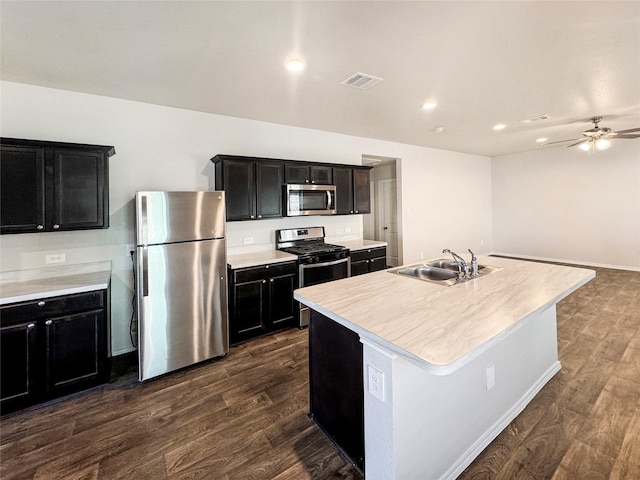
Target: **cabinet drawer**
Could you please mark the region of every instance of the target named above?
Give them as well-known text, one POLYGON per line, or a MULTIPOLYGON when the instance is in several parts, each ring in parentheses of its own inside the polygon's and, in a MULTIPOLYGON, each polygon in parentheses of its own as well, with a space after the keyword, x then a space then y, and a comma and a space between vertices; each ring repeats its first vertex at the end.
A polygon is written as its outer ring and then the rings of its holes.
POLYGON ((377 248, 373 248, 361 250, 353 251, 350 252, 352 264, 354 262, 375 258, 380 257, 386 257, 386 247, 379 247, 377 248))
POLYGON ((69 314, 87 310, 104 308, 104 293, 102 290, 78 294, 47 298, 8 305, 0 308, 0 324, 4 326, 30 320, 63 314, 69 314))
POLYGON ((285 263, 279 263, 247 268, 232 270, 232 276, 234 284, 249 282, 262 279, 296 273, 296 266, 297 262, 287 262, 285 263))

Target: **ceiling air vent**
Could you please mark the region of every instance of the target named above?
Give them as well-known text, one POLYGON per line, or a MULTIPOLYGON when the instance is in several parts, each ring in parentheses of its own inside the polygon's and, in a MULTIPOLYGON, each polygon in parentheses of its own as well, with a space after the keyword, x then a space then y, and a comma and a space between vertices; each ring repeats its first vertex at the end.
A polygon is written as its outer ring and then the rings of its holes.
POLYGON ((370 75, 358 72, 340 83, 350 87, 361 89, 368 89, 380 83, 384 79, 370 75))
POLYGON ((546 114, 545 114, 521 120, 519 121, 522 123, 527 124, 542 120, 546 120, 550 118, 550 116, 546 114))

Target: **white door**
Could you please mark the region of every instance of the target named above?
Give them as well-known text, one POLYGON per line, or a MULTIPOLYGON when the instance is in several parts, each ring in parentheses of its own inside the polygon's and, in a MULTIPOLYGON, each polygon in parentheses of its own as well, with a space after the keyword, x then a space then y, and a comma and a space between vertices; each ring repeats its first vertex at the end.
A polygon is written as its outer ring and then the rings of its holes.
POLYGON ((380 199, 378 211, 378 224, 379 228, 378 237, 387 243, 387 266, 398 266, 398 233, 397 210, 397 188, 395 179, 387 179, 378 181, 380 199))

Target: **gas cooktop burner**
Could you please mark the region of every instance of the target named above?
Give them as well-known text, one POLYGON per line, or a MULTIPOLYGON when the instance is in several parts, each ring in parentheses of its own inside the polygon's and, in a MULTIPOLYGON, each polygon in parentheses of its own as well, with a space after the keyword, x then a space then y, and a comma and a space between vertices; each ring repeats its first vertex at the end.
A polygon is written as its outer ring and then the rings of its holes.
POLYGON ((291 253, 301 255, 312 253, 320 253, 340 251, 345 250, 345 247, 341 246, 324 243, 314 243, 312 244, 300 245, 289 247, 282 248, 281 250, 291 253))

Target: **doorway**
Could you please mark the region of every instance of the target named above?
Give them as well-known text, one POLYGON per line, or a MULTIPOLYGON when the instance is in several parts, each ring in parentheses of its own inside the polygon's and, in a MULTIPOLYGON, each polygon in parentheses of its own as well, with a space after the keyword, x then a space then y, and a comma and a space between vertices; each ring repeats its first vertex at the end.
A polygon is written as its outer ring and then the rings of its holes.
POLYGON ((368 155, 362 155, 363 165, 373 166, 371 173, 371 214, 363 216, 363 231, 365 239, 387 242, 387 265, 391 267, 401 265, 402 259, 400 244, 399 199, 398 179, 399 159, 393 158, 368 155))

